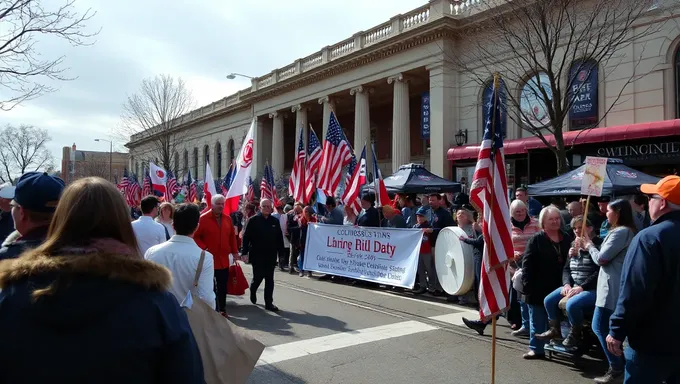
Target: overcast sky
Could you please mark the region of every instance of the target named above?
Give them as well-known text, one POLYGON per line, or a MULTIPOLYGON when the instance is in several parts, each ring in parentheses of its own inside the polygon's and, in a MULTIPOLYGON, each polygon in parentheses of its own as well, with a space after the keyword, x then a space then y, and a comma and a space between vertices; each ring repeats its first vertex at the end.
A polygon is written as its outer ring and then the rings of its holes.
MULTIPOLYGON (((52 139, 48 147, 59 161, 61 157, 61 148, 76 143, 80 150, 108 150, 108 144, 94 142, 95 137, 110 138, 112 129, 120 123, 121 107, 127 95, 136 92, 143 78, 165 73, 184 78, 200 107, 251 85, 248 79, 227 80, 225 76, 231 72, 260 76, 346 38, 361 30, 366 30, 395 16, 426 4, 427 0, 344 0, 337 2, 310 0, 275 1, 215 0, 171 1, 163 0, 76 0, 76 7, 83 12, 91 7, 97 14, 88 23, 90 31, 102 30, 92 46, 76 47, 46 39, 40 42, 40 53, 46 58, 65 56, 66 75, 77 78, 71 81, 57 83, 58 91, 27 102, 9 112, 0 112, 0 124, 29 124, 48 129, 52 139)), ((123 142, 116 144, 121 150, 123 142)))

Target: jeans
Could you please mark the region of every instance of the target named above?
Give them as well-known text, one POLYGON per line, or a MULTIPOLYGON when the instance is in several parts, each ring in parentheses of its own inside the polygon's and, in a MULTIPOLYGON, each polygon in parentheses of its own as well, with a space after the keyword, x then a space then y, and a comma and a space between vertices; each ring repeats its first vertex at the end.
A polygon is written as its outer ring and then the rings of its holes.
POLYGON ((547 315, 544 306, 540 305, 528 305, 530 321, 530 341, 529 343, 530 349, 538 355, 544 354, 544 348, 545 342, 537 339, 534 335, 543 333, 547 331, 548 324, 547 323, 547 315))
POLYGON ((667 384, 680 384, 680 366, 678 362, 680 359, 677 354, 673 355, 650 355, 637 352, 629 346, 624 348, 625 361, 625 371, 624 384, 660 384, 664 382, 667 384))
MULTIPOLYGON (((584 311, 594 309, 596 298, 596 291, 584 291, 574 296, 567 301, 566 310, 570 324, 573 326, 582 326, 584 321, 584 311)), ((561 294, 562 287, 555 290, 544 299, 545 308, 548 314, 548 319, 553 321, 560 319, 560 310, 557 306, 563 297, 561 294)))
POLYGON ((275 265, 253 265, 252 272, 253 270, 253 278, 250 287, 250 292, 256 292, 263 280, 265 281, 264 296, 265 304, 268 306, 273 304, 274 279, 274 275, 275 265))
POLYGON ((529 305, 524 302, 520 299, 520 307, 522 319, 522 327, 528 330, 530 329, 530 316, 529 305))
POLYGON ((601 344, 607 359, 611 368, 616 371, 622 371, 624 368, 625 361, 623 357, 616 356, 610 353, 607 348, 606 339, 610 329, 609 325, 610 323, 610 318, 613 313, 613 310, 601 307, 596 307, 594 313, 592 321, 592 329, 601 344))
POLYGON ((229 280, 229 269, 227 268, 225 269, 215 269, 214 272, 214 290, 216 294, 216 306, 218 312, 225 312, 226 304, 227 291, 227 287, 229 280))

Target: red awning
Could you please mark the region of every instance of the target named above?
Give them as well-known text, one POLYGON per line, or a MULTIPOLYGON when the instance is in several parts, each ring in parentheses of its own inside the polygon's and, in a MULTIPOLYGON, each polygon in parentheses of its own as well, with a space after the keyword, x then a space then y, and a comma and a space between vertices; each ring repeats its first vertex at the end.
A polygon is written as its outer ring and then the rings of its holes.
MULTIPOLYGON (((680 135, 680 119, 675 119, 611 127, 598 128, 580 131, 572 131, 564 133, 563 137, 566 146, 604 142, 622 141, 680 135)), ((504 141, 505 156, 526 153, 530 150, 546 148, 544 143, 537 137, 525 138, 508 140, 504 141)), ((447 153, 447 160, 454 161, 478 158, 479 145, 465 146, 450 148, 447 153)), ((546 135, 546 139, 553 147, 555 143, 553 135, 546 135)))

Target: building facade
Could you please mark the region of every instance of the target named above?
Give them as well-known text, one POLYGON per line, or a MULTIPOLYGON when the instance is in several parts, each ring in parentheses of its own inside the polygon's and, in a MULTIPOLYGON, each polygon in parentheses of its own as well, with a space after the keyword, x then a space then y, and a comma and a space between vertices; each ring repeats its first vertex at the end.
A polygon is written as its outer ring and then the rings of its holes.
POLYGON ((67 184, 79 178, 85 177, 96 176, 104 178, 112 182, 117 183, 122 176, 129 162, 129 153, 89 151, 78 150, 75 143, 70 147, 63 147, 62 151, 61 170, 61 177, 67 184))
MULTIPOLYGON (((389 175, 401 165, 412 162, 422 163, 435 174, 451 179, 471 178, 483 129, 485 99, 489 96, 489 83, 472 80, 492 76, 482 67, 466 73, 452 58, 475 49, 474 39, 484 38, 485 21, 491 0, 431 0, 425 5, 291 63, 252 80, 252 86, 183 116, 177 123, 177 128, 191 131, 183 150, 174 157, 180 175, 190 170, 195 178, 203 178, 205 163, 210 160, 213 177, 220 178, 226 174, 230 160, 236 156, 252 119, 257 122, 254 156, 255 172, 260 176, 266 161, 271 164, 277 177, 288 173, 292 167, 300 130, 313 129, 321 141, 327 128, 329 114, 333 110, 358 157, 365 144, 375 148, 376 157, 383 174, 389 175)), ((579 103, 575 103, 564 136, 569 143, 567 156, 571 166, 577 166, 589 155, 617 157, 632 165, 653 173, 672 173, 680 164, 680 126, 679 69, 680 25, 677 1, 656 1, 631 29, 647 25, 658 26, 655 31, 621 49, 622 59, 615 64, 595 63, 586 83, 579 91, 579 103)), ((512 119, 507 118, 506 147, 509 181, 513 185, 526 184, 555 175, 555 159, 544 143, 512 119)), ((507 82, 508 108, 539 108, 524 96, 525 89, 544 74, 534 71, 507 82), (522 100, 513 106, 509 99, 522 100)), ((130 143, 130 169, 139 174, 143 166, 139 158, 153 158, 153 137, 140 133, 132 137, 130 143)), ((494 6, 502 7, 505 1, 497 0, 494 6)))

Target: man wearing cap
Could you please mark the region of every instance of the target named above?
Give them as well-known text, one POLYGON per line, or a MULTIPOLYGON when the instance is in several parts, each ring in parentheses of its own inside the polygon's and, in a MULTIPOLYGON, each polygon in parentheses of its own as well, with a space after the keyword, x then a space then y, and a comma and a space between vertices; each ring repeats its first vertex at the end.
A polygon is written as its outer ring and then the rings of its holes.
POLYGON ((4 183, 0 188, 0 243, 4 242, 7 237, 14 231, 14 223, 11 214, 11 202, 14 197, 15 187, 10 184, 12 183, 4 183))
POLYGON ((15 258, 19 257, 26 249, 37 247, 45 240, 50 223, 65 184, 60 178, 40 172, 30 172, 23 175, 18 179, 11 205, 11 213, 16 230, 5 240, 0 251, 0 260, 15 258))
POLYGON ((625 355, 625 384, 650 383, 680 383, 680 348, 680 267, 680 224, 680 176, 666 176, 655 185, 643 184, 640 189, 643 193, 649 196, 649 212, 652 222, 651 226, 639 232, 632 241, 626 254, 621 277, 621 289, 616 308, 610 320, 610 332, 606 340, 609 351, 618 356, 625 355), (628 345, 624 352, 623 343, 627 337, 628 345))

